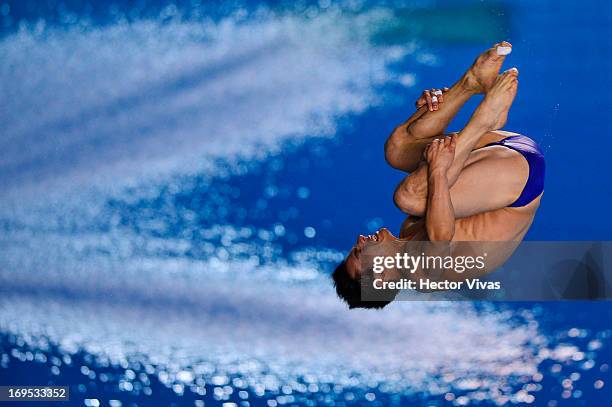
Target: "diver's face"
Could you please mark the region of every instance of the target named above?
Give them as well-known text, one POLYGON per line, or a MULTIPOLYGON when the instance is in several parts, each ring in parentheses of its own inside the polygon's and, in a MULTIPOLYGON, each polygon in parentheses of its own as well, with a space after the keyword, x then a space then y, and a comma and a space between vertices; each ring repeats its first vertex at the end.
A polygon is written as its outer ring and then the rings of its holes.
POLYGON ((386 228, 382 228, 374 234, 366 236, 362 235, 358 237, 354 247, 350 251, 346 259, 346 266, 347 272, 352 279, 356 280, 360 279, 362 270, 361 263, 361 254, 367 242, 381 242, 393 240, 398 240, 386 228))

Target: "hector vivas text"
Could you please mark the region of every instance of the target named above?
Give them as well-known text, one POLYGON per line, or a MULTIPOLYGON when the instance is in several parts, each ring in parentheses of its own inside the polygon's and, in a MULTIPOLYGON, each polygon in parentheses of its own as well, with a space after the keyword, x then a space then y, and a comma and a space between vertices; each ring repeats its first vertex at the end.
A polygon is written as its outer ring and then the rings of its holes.
POLYGON ((378 290, 389 289, 395 290, 399 289, 420 290, 428 291, 433 290, 458 290, 466 288, 470 290, 497 290, 501 288, 500 282, 484 282, 477 279, 468 279, 461 281, 431 279, 422 277, 417 279, 403 278, 392 281, 386 281, 381 277, 385 271, 393 269, 413 275, 418 271, 426 272, 431 271, 452 270, 459 274, 472 270, 481 271, 485 269, 486 252, 479 256, 453 256, 427 255, 423 253, 417 256, 410 255, 406 253, 397 253, 393 256, 374 256, 372 271, 376 276, 372 282, 373 288, 378 290))

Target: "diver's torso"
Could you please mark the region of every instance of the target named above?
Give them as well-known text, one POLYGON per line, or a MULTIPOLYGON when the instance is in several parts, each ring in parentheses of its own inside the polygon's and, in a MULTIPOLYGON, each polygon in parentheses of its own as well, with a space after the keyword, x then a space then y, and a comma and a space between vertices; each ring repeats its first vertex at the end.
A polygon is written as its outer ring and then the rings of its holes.
MULTIPOLYGON (((455 223, 455 232, 452 241, 521 241, 527 232, 533 220, 541 199, 541 195, 525 207, 507 207, 459 219, 455 223)), ((399 235, 401 239, 421 241, 429 240, 427 236, 424 218, 409 217, 402 225, 399 235)))

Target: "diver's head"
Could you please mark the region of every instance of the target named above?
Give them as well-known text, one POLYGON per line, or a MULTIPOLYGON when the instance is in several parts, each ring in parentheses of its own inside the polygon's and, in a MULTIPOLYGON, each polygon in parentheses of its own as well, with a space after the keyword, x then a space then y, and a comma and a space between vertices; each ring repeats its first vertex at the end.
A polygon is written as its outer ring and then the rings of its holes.
POLYGON ((385 228, 382 228, 375 233, 367 236, 359 235, 355 244, 344 260, 344 267, 348 275, 352 280, 359 281, 361 277, 362 270, 361 257, 362 252, 365 248, 366 242, 377 242, 381 243, 399 240, 394 236, 393 236, 389 230, 385 228))
POLYGON ((396 241, 397 239, 385 228, 381 228, 379 231, 372 235, 365 236, 360 234, 355 244, 346 257, 336 268, 332 274, 333 279, 337 294, 341 298, 348 304, 349 308, 382 308, 387 305, 390 301, 361 301, 361 281, 362 271, 361 255, 367 242, 375 242, 396 241))

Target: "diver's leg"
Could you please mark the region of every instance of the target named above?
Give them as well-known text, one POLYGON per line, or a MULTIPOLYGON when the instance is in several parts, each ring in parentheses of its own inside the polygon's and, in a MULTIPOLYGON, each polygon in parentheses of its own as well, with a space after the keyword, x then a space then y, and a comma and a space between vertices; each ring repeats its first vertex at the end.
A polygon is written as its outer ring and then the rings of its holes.
MULTIPOLYGON (((474 113, 468 124, 456 137, 455 158, 448 171, 447 176, 456 217, 458 218, 495 209, 509 205, 520 193, 528 172, 527 165, 519 154, 502 147, 490 147, 473 152, 474 146, 483 135, 504 125, 506 121, 508 111, 516 94, 518 83, 518 70, 511 69, 498 76, 495 83, 474 113)), ((417 216, 422 216, 426 213, 428 190, 428 165, 423 162, 416 171, 402 181, 396 190, 394 196, 395 203, 402 211, 417 216)))
POLYGON ((409 120, 395 128, 385 144, 385 158, 392 167, 410 172, 416 169, 421 159, 425 147, 431 142, 434 137, 438 137, 443 134, 446 128, 459 110, 472 95, 479 93, 483 93, 491 87, 505 58, 505 53, 497 50, 508 50, 512 46, 505 41, 494 46, 479 56, 463 76, 443 95, 444 103, 438 104, 433 104, 431 108, 427 104, 418 109, 409 120))

